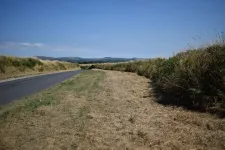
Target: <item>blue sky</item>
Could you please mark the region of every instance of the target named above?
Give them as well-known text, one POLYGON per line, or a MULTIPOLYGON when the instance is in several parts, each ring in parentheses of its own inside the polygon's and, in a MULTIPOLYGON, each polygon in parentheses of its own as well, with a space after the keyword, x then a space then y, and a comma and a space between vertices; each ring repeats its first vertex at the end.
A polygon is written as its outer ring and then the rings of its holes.
POLYGON ((0 55, 27 56, 35 56, 37 55, 59 57, 63 56, 76 57, 135 57, 145 58, 160 57, 166 57, 170 56, 175 52, 181 51, 191 46, 197 46, 209 43, 216 38, 216 34, 225 30, 225 1, 223 0, 124 0, 0 0, 0 55))

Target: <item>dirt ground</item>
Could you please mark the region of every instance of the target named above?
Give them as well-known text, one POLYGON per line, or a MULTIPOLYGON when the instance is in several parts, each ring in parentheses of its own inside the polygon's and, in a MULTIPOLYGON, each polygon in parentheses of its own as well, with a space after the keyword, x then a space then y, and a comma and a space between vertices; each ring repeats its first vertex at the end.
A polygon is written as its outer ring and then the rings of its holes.
MULTIPOLYGON (((116 149, 137 150, 160 149, 207 149, 212 150, 225 149, 225 119, 221 119, 208 114, 188 111, 181 108, 170 107, 159 104, 154 101, 154 95, 151 91, 151 87, 149 87, 149 80, 133 73, 128 73, 113 71, 104 71, 104 77, 98 88, 79 95, 75 92, 68 92, 61 99, 59 104, 51 107, 47 106, 43 106, 38 108, 32 118, 28 118, 18 122, 14 125, 18 127, 20 132, 14 130, 2 131, 2 135, 9 134, 0 142, 0 146, 4 142, 15 146, 23 143, 18 149, 77 149, 81 150, 96 149, 116 149), (34 121, 35 125, 31 126, 34 121)), ((1 127, 11 126, 9 120, 7 125, 1 127)), ((8 144, 5 144, 5 150, 8 144)))

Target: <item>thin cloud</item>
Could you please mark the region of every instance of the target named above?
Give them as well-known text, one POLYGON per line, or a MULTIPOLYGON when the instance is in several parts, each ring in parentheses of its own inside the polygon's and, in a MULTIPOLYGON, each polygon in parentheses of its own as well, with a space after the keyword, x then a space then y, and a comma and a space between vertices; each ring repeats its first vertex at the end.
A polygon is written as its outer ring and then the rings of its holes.
POLYGON ((35 47, 40 47, 44 46, 44 44, 40 43, 17 43, 22 46, 35 47))
POLYGON ((4 43, 0 43, 0 50, 41 50, 57 52, 67 52, 84 53, 89 53, 98 52, 98 50, 91 49, 86 47, 77 47, 79 46, 75 43, 74 43, 71 45, 50 45, 41 43, 37 43, 21 42, 6 42, 4 43))
POLYGON ((44 44, 40 43, 27 43, 29 42, 23 43, 10 42, 6 42, 4 43, 0 43, 0 49, 7 49, 5 50, 9 49, 13 50, 12 49, 18 50, 16 49, 32 48, 39 48, 44 47, 44 44))

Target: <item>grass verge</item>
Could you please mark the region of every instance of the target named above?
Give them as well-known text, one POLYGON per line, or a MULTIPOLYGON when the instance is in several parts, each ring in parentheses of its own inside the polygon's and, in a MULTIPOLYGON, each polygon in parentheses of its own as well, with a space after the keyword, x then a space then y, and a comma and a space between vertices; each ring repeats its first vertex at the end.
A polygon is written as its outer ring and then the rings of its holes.
POLYGON ((225 120, 205 113, 200 113, 174 107, 166 107, 155 102, 151 88, 149 91, 149 79, 136 74, 117 71, 87 71, 69 80, 50 89, 28 97, 23 100, 11 105, 11 109, 7 111, 10 107, 2 107, 3 112, 7 114, 1 113, 0 130, 0 149, 20 149, 24 150, 29 149, 77 149, 81 150, 92 149, 127 149, 131 150, 136 149, 197 149, 201 150, 206 149, 225 149, 225 120))
POLYGON ((88 119, 87 115, 89 111, 89 106, 86 104, 89 99, 88 98, 100 88, 99 84, 104 77, 104 72, 96 71, 86 71, 64 82, 46 90, 30 96, 26 97, 19 101, 14 102, 6 106, 2 106, 0 109, 0 149, 30 149, 31 147, 34 149, 51 149, 52 147, 62 149, 75 149, 79 143, 85 136, 84 130, 86 125, 88 125, 88 119))

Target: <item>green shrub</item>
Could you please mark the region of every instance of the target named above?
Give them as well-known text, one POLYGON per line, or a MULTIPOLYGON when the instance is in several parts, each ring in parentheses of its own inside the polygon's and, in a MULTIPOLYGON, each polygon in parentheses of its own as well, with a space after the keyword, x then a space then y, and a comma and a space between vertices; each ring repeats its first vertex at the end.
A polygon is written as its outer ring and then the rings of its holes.
POLYGON ((7 61, 6 56, 0 56, 0 69, 1 73, 5 73, 6 69, 5 71, 5 67, 7 66, 7 61))
POLYGON ((23 64, 17 59, 13 59, 15 60, 11 60, 11 64, 16 67, 19 67, 23 64))
POLYGON ((5 69, 4 65, 0 64, 0 73, 5 73, 5 69))
POLYGON ((42 66, 40 67, 38 67, 38 71, 41 72, 45 71, 44 70, 44 67, 42 66))
POLYGON ((56 64, 59 66, 60 70, 66 70, 66 68, 64 64, 59 62, 56 64))
POLYGON ((126 63, 108 64, 95 65, 95 67, 100 69, 115 70, 131 72, 135 72, 139 75, 144 76, 150 79, 153 86, 156 92, 160 94, 161 99, 157 99, 161 102, 169 104, 181 105, 190 108, 194 108, 200 110, 208 111, 225 112, 225 44, 215 44, 206 48, 192 49, 178 54, 174 56, 167 59, 163 58, 159 58, 142 61, 138 61, 126 63))
POLYGON ((27 58, 20 60, 22 65, 28 67, 28 68, 32 68, 36 66, 37 65, 42 65, 42 64, 39 60, 31 58, 27 58))

